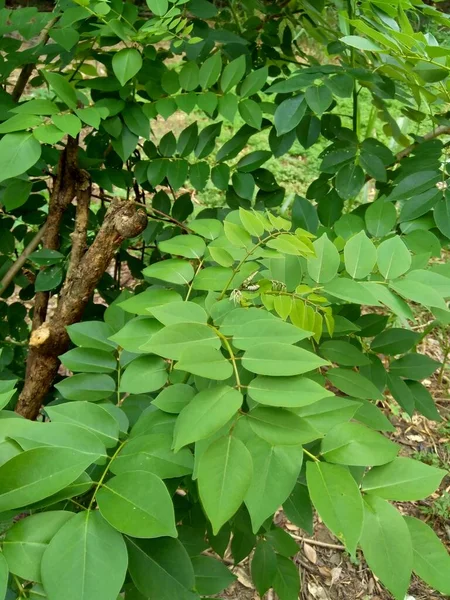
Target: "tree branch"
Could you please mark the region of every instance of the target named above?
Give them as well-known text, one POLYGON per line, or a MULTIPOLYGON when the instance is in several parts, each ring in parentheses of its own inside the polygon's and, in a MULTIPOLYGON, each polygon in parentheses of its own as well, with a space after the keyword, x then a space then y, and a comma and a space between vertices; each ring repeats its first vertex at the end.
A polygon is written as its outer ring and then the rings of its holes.
MULTIPOLYGON (((30 77, 37 63, 30 63, 23 66, 15 85, 11 95, 14 101, 18 102, 22 95, 30 77)), ((49 22, 42 31, 38 39, 37 47, 42 44, 45 45, 48 41, 50 37, 50 30, 61 17, 57 16, 52 19, 49 22)))
POLYGON ((78 184, 77 199, 77 205, 74 232, 71 234, 72 244, 71 255, 67 278, 71 278, 74 272, 79 266, 87 248, 87 233, 89 214, 89 209, 91 198, 91 184, 89 174, 84 171, 80 171, 83 180, 78 184))
POLYGON ((44 224, 23 251, 17 260, 13 264, 4 276, 0 282, 0 296, 2 296, 6 289, 10 284, 21 269, 29 257, 37 247, 41 241, 45 233, 46 228, 46 224, 44 224))
POLYGON ((450 135, 450 126, 438 126, 433 130, 429 132, 423 136, 420 142, 415 142, 402 150, 396 154, 396 158, 397 162, 410 155, 415 149, 421 143, 432 140, 443 135, 450 135))

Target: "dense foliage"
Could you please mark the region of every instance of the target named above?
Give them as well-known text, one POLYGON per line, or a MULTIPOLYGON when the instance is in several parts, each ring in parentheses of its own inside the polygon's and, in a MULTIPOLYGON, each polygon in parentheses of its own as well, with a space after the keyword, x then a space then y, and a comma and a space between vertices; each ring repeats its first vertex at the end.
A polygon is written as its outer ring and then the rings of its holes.
POLYGON ((252 579, 260 596, 273 587, 280 600, 297 600, 300 588, 296 541, 272 520, 280 505, 291 522, 313 534, 313 508, 355 561, 361 555, 396 600, 404 600, 413 572, 442 594, 450 594, 450 557, 429 525, 404 515, 391 502, 423 500, 437 489, 447 472, 403 456, 387 434, 395 428, 377 404, 389 392, 407 416, 417 412, 434 421, 441 417, 425 384, 440 364, 417 351, 424 335, 413 328, 416 311, 430 312, 430 327, 449 323, 450 267, 438 260, 450 241, 447 143, 439 137, 449 133, 450 49, 440 39, 449 17, 418 0, 309 2, 149 0, 144 5, 120 0, 60 0, 52 13, 30 8, 0 9, 0 203, 0 338, 0 516, 3 532, 0 560, 0 598, 46 598, 76 600, 192 600, 221 593, 235 577, 221 560, 229 546, 236 564, 250 555, 252 579), (267 166, 300 143, 306 156, 321 144, 320 172, 302 196, 288 195, 267 166), (161 122, 184 114, 182 132, 155 134, 161 122), (264 137, 264 149, 252 150, 254 136, 264 137), (361 98, 370 98, 370 113, 363 112, 361 98), (418 30, 426 22, 437 36, 418 30), (206 205, 213 193, 222 206, 206 205))

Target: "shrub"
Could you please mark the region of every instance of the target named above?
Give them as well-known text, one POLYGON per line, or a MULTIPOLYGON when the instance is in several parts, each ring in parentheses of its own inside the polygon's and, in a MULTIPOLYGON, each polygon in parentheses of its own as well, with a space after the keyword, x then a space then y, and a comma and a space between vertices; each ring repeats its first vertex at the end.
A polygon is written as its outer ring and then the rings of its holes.
POLYGON ((397 600, 404 599, 413 571, 435 589, 448 594, 450 557, 433 531, 420 520, 402 515, 390 501, 417 501, 434 492, 447 472, 399 455, 399 447, 385 435, 395 428, 376 404, 387 390, 406 413, 441 419, 424 381, 440 364, 417 351, 424 335, 411 328, 417 309, 432 313, 433 325, 449 322, 450 272, 437 260, 450 237, 446 147, 438 138, 448 133, 448 49, 412 28, 418 15, 446 25, 448 18, 429 6, 327 5, 228 2, 147 0, 148 12, 128 1, 61 1, 53 13, 3 9, 0 175, 2 182, 2 316, 0 446, 0 515, 7 525, 0 556, 0 596, 41 597, 74 600, 114 600, 119 597, 190 600, 219 593, 235 579, 221 560, 229 544, 236 563, 250 556, 253 581, 260 596, 272 587, 281 600, 297 600, 300 588, 296 542, 272 520, 281 505, 290 521, 312 533, 314 509, 355 560, 360 547, 368 565, 397 600), (271 157, 281 158, 297 140, 305 150, 326 140, 318 174, 303 196, 289 197, 265 165, 271 157), (177 137, 170 129, 159 138, 151 133, 159 122, 181 112, 196 115, 177 137), (223 209, 202 209, 193 202, 195 193, 215 188, 223 195, 223 209), (323 66, 297 41, 306 33, 330 59, 323 66), (239 121, 239 129, 217 150, 223 121, 239 121), (361 123, 361 89, 372 94, 370 122, 361 123), (401 111, 418 132, 408 137, 390 111, 401 111), (266 131, 266 148, 248 152, 250 138, 266 131), (352 115, 340 115, 341 99, 352 99, 352 115), (377 139, 376 130, 383 122, 384 142, 377 139), (124 286, 124 276, 139 283, 124 286))

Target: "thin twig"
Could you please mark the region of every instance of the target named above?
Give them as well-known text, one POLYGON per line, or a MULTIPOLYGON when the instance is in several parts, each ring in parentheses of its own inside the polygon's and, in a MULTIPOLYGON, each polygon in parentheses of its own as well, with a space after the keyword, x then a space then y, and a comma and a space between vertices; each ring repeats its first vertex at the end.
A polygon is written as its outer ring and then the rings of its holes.
MULTIPOLYGON (((14 101, 18 102, 24 91, 24 90, 33 71, 36 66, 36 63, 30 63, 23 66, 15 85, 11 95, 14 101)), ((45 45, 48 41, 50 37, 50 30, 56 23, 60 17, 59 15, 49 21, 42 31, 38 39, 37 47, 42 44, 45 45)))
POLYGON ((402 150, 396 154, 396 160, 397 162, 401 160, 413 152, 417 146, 426 141, 432 140, 440 136, 450 134, 450 126, 438 126, 433 130, 423 136, 421 142, 416 142, 410 145, 402 150))
POLYGON ((334 549, 338 550, 345 551, 345 547, 343 545, 323 542, 317 540, 305 538, 296 535, 292 533, 290 533, 291 537, 292 537, 297 541, 326 548, 334 549))
POLYGON ((0 296, 1 296, 17 274, 21 269, 29 257, 34 251, 37 247, 41 241, 44 235, 46 227, 46 224, 44 224, 23 251, 19 257, 13 264, 4 276, 0 282, 0 296))

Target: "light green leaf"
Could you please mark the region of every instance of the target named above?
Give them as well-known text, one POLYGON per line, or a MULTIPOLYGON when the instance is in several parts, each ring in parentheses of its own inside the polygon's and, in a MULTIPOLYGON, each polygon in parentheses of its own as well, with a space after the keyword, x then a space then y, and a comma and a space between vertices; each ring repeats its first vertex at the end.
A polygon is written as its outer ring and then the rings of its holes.
POLYGON ((232 418, 237 413, 243 402, 243 397, 238 391, 226 385, 221 385, 214 387, 208 388, 197 394, 181 412, 176 421, 174 435, 174 449, 176 452, 185 445, 208 437, 216 432, 232 418))
POLYGON ((389 233, 393 228, 397 219, 397 214, 395 206, 392 202, 386 202, 383 200, 379 200, 370 204, 365 213, 365 220, 367 229, 372 236, 377 237, 383 237, 389 233))
POLYGON ((208 316, 205 310, 198 304, 194 302, 184 301, 176 301, 153 308, 151 312, 156 319, 166 326, 179 323, 198 323, 207 324, 208 316))
POLYGON ((10 571, 23 579, 36 582, 41 582, 41 563, 42 557, 50 541, 66 522, 73 517, 74 513, 62 510, 39 513, 30 516, 17 522, 8 531, 3 543, 3 552, 10 571))
POLYGON ((106 323, 99 321, 84 321, 86 322, 76 323, 67 327, 67 331, 72 342, 77 346, 102 350, 113 352, 118 345, 108 339, 114 334, 113 329, 106 323))
POLYGON ((375 574, 394 596, 396 600, 404 600, 409 585, 413 564, 413 554, 411 536, 403 518, 394 506, 390 504, 385 500, 375 496, 365 496, 365 505, 364 524, 360 542, 366 561, 375 574))
POLYGON ((424 284, 416 281, 406 279, 396 280, 391 283, 390 287, 399 294, 408 300, 411 300, 427 307, 438 308, 447 311, 447 306, 442 295, 432 288, 424 284))
POLYGON ((163 328, 160 322, 153 318, 140 316, 130 320, 116 333, 109 339, 126 351, 133 353, 142 353, 142 346, 150 340, 152 336, 163 328))
POLYGON ((179 414, 184 407, 190 402, 196 393, 194 388, 187 384, 177 383, 167 387, 161 391, 152 403, 153 405, 158 407, 162 411, 169 413, 179 414))
POLYGON ((119 303, 119 305, 125 312, 145 316, 152 314, 152 308, 181 300, 181 295, 172 290, 152 287, 141 293, 134 295, 127 299, 119 303))
POLYGON ((434 589, 446 596, 450 595, 450 557, 445 547, 431 528, 423 522, 413 517, 405 516, 404 519, 408 528, 411 537, 413 550, 413 569, 418 576, 434 589))
POLYGON ((161 358, 153 356, 142 356, 133 360, 127 367, 120 380, 119 391, 134 394, 141 394, 155 391, 163 387, 166 383, 168 379, 167 363, 161 358))
POLYGON ((115 474, 120 474, 137 471, 144 471, 152 473, 163 479, 173 478, 191 474, 193 469, 193 457, 189 449, 182 449, 176 453, 171 449, 172 443, 172 435, 168 433, 151 433, 147 435, 141 435, 131 439, 127 442, 111 465, 111 471, 115 474))
POLYGON ((190 229, 199 235, 204 237, 209 240, 213 240, 220 236, 223 232, 223 226, 221 222, 215 219, 198 219, 190 224, 190 229))
POLYGON ((66 587, 64 593, 65 600, 80 600, 94 597, 98 600, 114 600, 118 595, 124 582, 127 569, 127 551, 122 536, 107 523, 98 511, 85 510, 77 514, 64 525, 52 539, 44 553, 42 561, 41 575, 48 600, 61 600, 61 581, 60 574, 64 571, 66 587))
POLYGON ((94 433, 103 443, 107 448, 116 447, 119 433, 119 429, 117 421, 100 405, 84 401, 75 402, 65 403, 54 406, 47 406, 45 410, 52 422, 61 423, 70 423, 78 425, 94 433))
POLYGON ((117 367, 117 362, 114 356, 109 352, 102 350, 87 348, 75 348, 67 352, 59 357, 62 364, 68 369, 75 372, 98 373, 110 373, 115 371, 117 367))
POLYGON ((373 382, 362 375, 350 369, 334 368, 327 371, 327 377, 333 385, 346 394, 364 399, 382 399, 380 392, 373 382))
POLYGON ((320 400, 316 403, 301 407, 292 411, 323 435, 337 425, 348 421, 354 416, 357 411, 359 406, 358 402, 350 400, 344 397, 337 396, 324 398, 320 400))
POLYGON ((378 301, 369 288, 364 286, 363 284, 352 279, 340 277, 333 280, 325 285, 324 292, 352 303, 360 304, 370 306, 380 306, 378 301))
POLYGON ((303 457, 303 450, 301 446, 273 446, 262 439, 254 436, 246 445, 251 455, 253 463, 253 477, 245 498, 245 503, 249 512, 252 523, 254 533, 256 533, 267 518, 276 512, 279 507, 288 497, 294 487, 302 465, 303 457))
POLYGON ((304 444, 322 437, 321 433, 308 424, 306 420, 301 418, 289 411, 281 408, 258 407, 249 412, 246 416, 253 431, 260 437, 270 444, 274 445, 293 446, 304 444))
POLYGON ((362 489, 366 492, 391 500, 406 501, 423 499, 432 494, 439 486, 443 478, 447 474, 444 470, 433 467, 411 458, 398 457, 390 463, 371 469, 365 476, 362 483, 362 489))
POLYGON ((74 88, 64 76, 57 73, 44 70, 42 70, 42 74, 47 81, 50 87, 55 93, 69 108, 73 110, 77 108, 77 96, 74 88))
POLYGON ((384 52, 383 48, 379 46, 370 40, 369 39, 354 35, 349 35, 341 38, 340 41, 347 45, 364 51, 379 52, 384 52))
POLYGON ((309 461, 306 466, 307 482, 311 499, 319 515, 325 524, 345 545, 351 555, 355 556, 356 548, 362 532, 364 511, 362 497, 356 482, 348 470, 343 467, 337 465, 309 461))
POLYGON ((116 386, 114 381, 111 376, 103 374, 88 374, 80 373, 64 379, 55 386, 64 398, 71 400, 80 401, 88 400, 94 402, 105 399, 115 392, 116 386))
POLYGON ((41 155, 41 146, 31 133, 11 133, 3 136, 0 142, 0 181, 15 177, 24 173, 33 166, 39 159, 41 155))
POLYGON ((190 262, 178 259, 169 259, 152 264, 143 270, 143 275, 146 277, 157 279, 171 283, 178 284, 187 284, 194 278, 194 270, 190 262))
POLYGON ((315 257, 308 257, 307 264, 308 273, 313 280, 319 283, 326 283, 332 280, 337 274, 340 263, 340 258, 339 253, 336 247, 328 238, 325 232, 321 237, 313 242, 316 255, 315 257))
POLYGON ((231 362, 224 357, 220 350, 207 346, 199 346, 193 351, 189 348, 182 352, 179 362, 175 365, 175 369, 183 371, 209 379, 220 381, 225 380, 232 376, 233 372, 233 368, 231 362))
POLYGON ((55 115, 52 119, 54 124, 65 133, 75 138, 82 129, 82 124, 79 118, 75 115, 68 113, 70 114, 59 115, 55 115))
POLYGON ((377 261, 380 272, 385 279, 395 279, 410 269, 412 260, 410 252, 399 236, 395 236, 381 243, 377 250, 377 261))
POLYGON ((377 260, 377 252, 373 242, 369 239, 363 230, 350 239, 345 245, 344 250, 345 267, 350 276, 355 279, 362 279, 370 274, 377 260))
POLYGON ((328 364, 328 363, 316 355, 299 347, 277 342, 261 343, 253 346, 246 351, 242 359, 242 363, 244 367, 251 372, 262 375, 277 376, 289 376, 302 374, 328 364))
POLYGON ((123 48, 114 54, 112 61, 112 67, 115 75, 122 86, 123 86, 139 72, 143 64, 142 57, 139 51, 134 48, 123 48))
POLYGON ((237 511, 244 499, 251 482, 253 470, 252 458, 249 452, 240 440, 231 436, 225 436, 212 443, 202 455, 200 460, 198 472, 198 483, 200 498, 206 513, 211 522, 214 535, 218 533, 223 524, 227 522, 237 511))
POLYGON ((154 353, 169 359, 179 360, 184 350, 191 349, 194 353, 196 348, 201 345, 219 349, 221 345, 220 339, 216 334, 214 329, 204 324, 196 323, 178 323, 165 327, 153 336, 150 341, 142 346, 142 350, 154 353))
POLYGON ((105 482, 96 496, 99 509, 103 517, 117 530, 137 538, 150 538, 166 536, 177 537, 173 504, 166 486, 157 476, 149 472, 139 470, 119 474, 105 482))
POLYGON ((55 493, 72 483, 93 461, 93 456, 67 448, 45 447, 38 447, 24 452, 14 457, 0 467, 0 512, 29 505, 55 493))
POLYGON ((391 461, 396 457, 398 450, 398 446, 379 433, 367 428, 362 425, 353 422, 338 425, 331 430, 322 441, 321 454, 328 462, 353 466, 373 466, 382 465, 391 461))
POLYGON ((248 387, 248 392, 252 399, 259 403, 270 406, 278 406, 290 408, 304 406, 315 403, 324 398, 334 394, 316 382, 303 376, 283 377, 270 377, 259 375, 251 381, 248 387))
POLYGON ((0 554, 0 598, 6 598, 8 583, 9 574, 7 562, 3 554, 0 554))
POLYGON ((221 291, 230 287, 233 277, 233 271, 231 268, 221 267, 207 267, 199 272, 195 277, 193 284, 193 290, 214 291, 221 291))
POLYGON ((168 240, 163 241, 159 243, 159 248, 162 252, 187 258, 199 259, 203 256, 206 246, 202 238, 190 234, 188 235, 182 235, 176 236, 168 240))
POLYGON ((233 345, 237 348, 243 350, 247 350, 257 344, 271 342, 281 342, 287 344, 293 344, 312 335, 312 333, 303 330, 280 319, 269 319, 267 320, 251 321, 239 328, 239 329, 233 337, 233 345))

